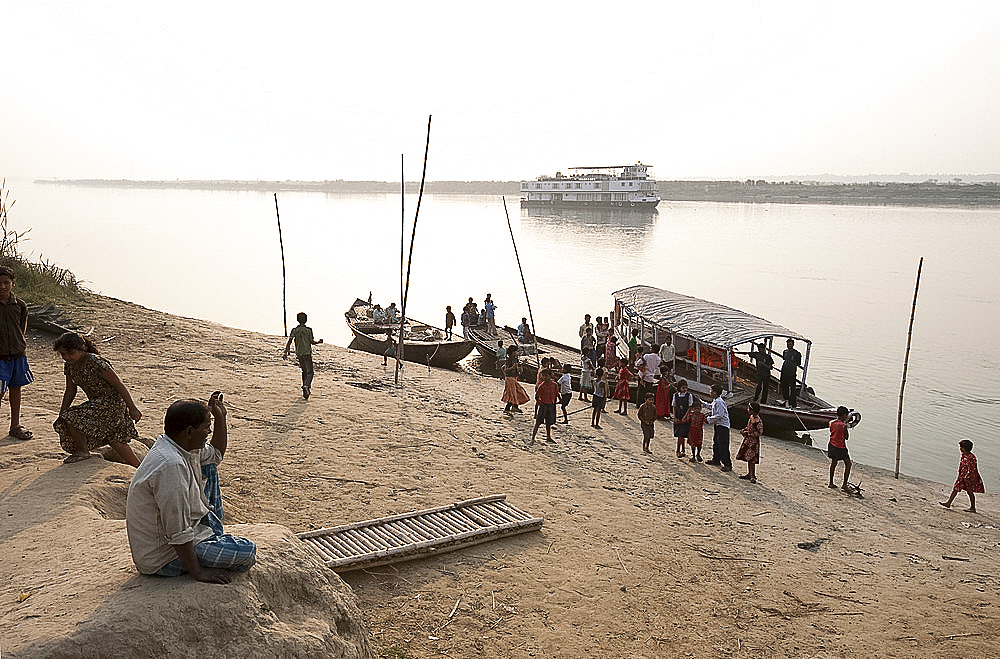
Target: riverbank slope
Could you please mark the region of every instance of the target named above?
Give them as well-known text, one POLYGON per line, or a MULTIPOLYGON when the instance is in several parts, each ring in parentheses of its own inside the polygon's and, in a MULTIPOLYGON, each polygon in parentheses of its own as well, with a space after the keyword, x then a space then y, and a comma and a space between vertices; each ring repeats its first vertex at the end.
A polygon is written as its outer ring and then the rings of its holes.
MULTIPOLYGON (((668 657, 833 657, 988 656, 997 652, 994 630, 1000 622, 1000 519, 994 494, 981 495, 976 516, 939 507, 951 486, 910 478, 895 480, 884 471, 857 464, 853 480, 863 480, 863 500, 826 488, 828 461, 817 449, 764 438, 758 485, 673 456, 668 425, 657 423, 653 457, 643 454, 636 417, 606 416, 603 432, 589 428, 589 411, 573 415, 568 426, 554 427, 555 444, 525 445, 531 428, 528 417, 500 415, 501 381, 476 374, 406 365, 401 387, 376 356, 322 344, 316 348, 317 375, 311 399, 300 398, 298 367, 279 358, 285 340, 162 313, 96 295, 66 316, 94 328, 93 336, 144 412, 139 433, 151 439, 160 433, 163 412, 174 399, 224 390, 230 409, 230 451, 220 473, 230 523, 280 524, 296 532, 504 492, 515 506, 546 519, 543 530, 424 560, 343 575, 354 591, 376 656, 395 657, 668 657)), ((0 440, 3 516, 11 530, 0 546, 5 586, 0 595, 0 646, 8 653, 85 628, 101 603, 115 597, 127 605, 146 585, 123 591, 106 578, 66 578, 78 571, 99 575, 103 565, 135 573, 112 504, 89 496, 93 483, 129 473, 126 467, 92 461, 65 466, 51 425, 63 393, 62 365, 47 335, 33 335, 28 355, 37 381, 25 389, 24 424, 36 432, 33 441, 0 440), (29 535, 39 508, 63 509, 68 498, 91 506, 36 538, 29 535), (30 487, 40 507, 27 509, 11 504, 30 487)), ((192 617, 211 617, 217 603, 210 586, 185 582, 196 607, 192 617)))

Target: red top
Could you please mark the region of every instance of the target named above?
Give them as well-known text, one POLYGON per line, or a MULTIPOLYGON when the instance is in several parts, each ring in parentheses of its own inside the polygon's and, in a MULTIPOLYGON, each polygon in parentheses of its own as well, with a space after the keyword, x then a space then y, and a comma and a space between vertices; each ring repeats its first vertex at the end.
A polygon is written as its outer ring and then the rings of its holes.
POLYGON ((830 445, 839 448, 846 449, 847 431, 845 422, 836 419, 829 422, 830 434, 830 445))
POLYGON ((539 383, 536 387, 536 399, 539 403, 546 404, 552 404, 556 403, 558 399, 559 387, 557 383, 550 380, 539 383))

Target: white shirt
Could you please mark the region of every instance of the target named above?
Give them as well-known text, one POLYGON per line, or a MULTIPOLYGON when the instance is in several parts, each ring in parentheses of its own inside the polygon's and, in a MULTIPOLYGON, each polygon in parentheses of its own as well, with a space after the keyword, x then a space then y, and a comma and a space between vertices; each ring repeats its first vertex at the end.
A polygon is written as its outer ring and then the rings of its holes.
POLYGON ((572 392, 571 375, 568 373, 564 373, 557 381, 560 389, 560 395, 571 394, 572 392))
POLYGON ((676 352, 675 347, 671 344, 663 343, 660 348, 659 355, 661 361, 672 364, 675 360, 676 352))
POLYGON ((197 451, 186 451, 165 435, 160 435, 132 477, 126 504, 126 529, 133 559, 140 573, 152 574, 179 556, 173 547, 191 541, 196 544, 213 536, 214 532, 199 521, 209 512, 201 469, 202 464, 219 464, 223 457, 211 443, 197 451))
POLYGON ((711 410, 711 414, 706 420, 708 424, 730 428, 730 422, 728 408, 721 396, 713 400, 711 410))
POLYGON ((648 353, 643 356, 641 360, 643 365, 642 370, 642 377, 645 382, 650 383, 654 381, 654 376, 658 371, 661 360, 658 354, 652 353, 648 353))

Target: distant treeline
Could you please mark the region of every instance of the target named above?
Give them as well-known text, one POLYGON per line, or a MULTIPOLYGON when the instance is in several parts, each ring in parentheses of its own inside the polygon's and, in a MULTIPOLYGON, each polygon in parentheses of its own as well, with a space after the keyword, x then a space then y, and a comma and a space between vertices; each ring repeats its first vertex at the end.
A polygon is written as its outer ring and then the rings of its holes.
MULTIPOLYGON (((658 181, 658 191, 663 201, 699 201, 777 203, 820 203, 837 204, 1000 207, 1000 183, 992 182, 967 183, 956 181, 947 182, 927 181, 919 183, 880 182, 860 183, 787 182, 770 182, 762 180, 740 181, 658 181)), ((399 193, 399 183, 375 181, 283 181, 197 180, 149 181, 94 179, 62 180, 42 179, 36 183, 43 183, 99 187, 259 191, 263 192, 302 191, 338 194, 361 193, 399 193)), ((425 192, 437 194, 504 195, 512 197, 521 194, 518 181, 432 181, 425 184, 425 192)), ((419 182, 407 182, 406 191, 413 194, 419 190, 419 182)))

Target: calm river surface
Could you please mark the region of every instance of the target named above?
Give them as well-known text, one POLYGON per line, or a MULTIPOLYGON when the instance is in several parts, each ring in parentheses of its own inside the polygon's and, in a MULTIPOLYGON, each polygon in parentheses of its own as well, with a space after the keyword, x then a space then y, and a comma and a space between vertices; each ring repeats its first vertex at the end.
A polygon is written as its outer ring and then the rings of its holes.
MULTIPOLYGON (((1000 210, 676 202, 662 202, 656 214, 522 211, 515 197, 507 200, 539 334, 573 344, 584 313, 608 315, 612 291, 634 284, 648 284, 735 307, 798 331, 814 341, 808 380, 822 399, 859 408, 865 420, 851 435, 850 449, 856 461, 892 469, 894 461, 897 407, 907 328, 918 259, 925 257, 906 388, 901 471, 949 483, 954 480, 959 459, 957 440, 971 437, 988 491, 1000 489, 1000 359, 995 343, 1000 322, 1000 210)), ((9 180, 11 229, 31 229, 22 251, 69 268, 94 291, 164 311, 279 335, 283 333, 281 267, 273 197, 267 193, 87 188, 9 180)), ((342 315, 354 299, 373 293, 376 301, 400 301, 400 196, 279 192, 287 276, 289 328, 297 311, 306 310, 317 337, 344 346, 351 340, 342 315)), ((488 291, 498 303, 498 321, 515 324, 528 313, 500 197, 432 194, 423 198, 414 250, 408 315, 441 326, 446 303, 458 310, 470 295, 480 302, 488 291)), ((417 197, 406 196, 407 242, 417 197)), ((813 431, 814 445, 826 448, 824 432, 813 431)))

